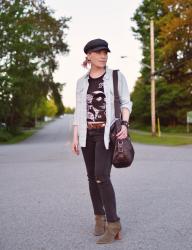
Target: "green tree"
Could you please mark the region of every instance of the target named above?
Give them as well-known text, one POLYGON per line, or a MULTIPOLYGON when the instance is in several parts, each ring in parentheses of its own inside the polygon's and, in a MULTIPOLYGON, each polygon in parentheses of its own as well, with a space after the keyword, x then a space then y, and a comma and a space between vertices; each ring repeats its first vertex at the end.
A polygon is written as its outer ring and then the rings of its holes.
POLYGON ((53 98, 51 99, 42 98, 40 105, 38 107, 34 108, 33 113, 33 117, 36 117, 36 119, 42 120, 45 116, 54 117, 57 113, 58 110, 54 100, 53 98))
POLYGON ((65 30, 68 29, 67 23, 71 18, 62 17, 58 20, 53 17, 53 11, 46 6, 44 1, 40 0, 35 1, 31 0, 17 0, 13 1, 2 0, 0 3, 1 12, 0 13, 0 121, 6 122, 9 129, 13 130, 24 123, 32 113, 33 108, 40 105, 42 98, 51 94, 56 100, 55 102, 58 106, 61 113, 62 111, 61 91, 63 84, 55 83, 53 79, 53 74, 57 67, 56 55, 61 53, 65 54, 69 52, 68 45, 64 42, 65 30))
MULTIPOLYGON (((142 63, 150 65, 150 29, 149 25, 151 17, 153 17, 155 25, 155 62, 157 74, 156 83, 156 112, 163 124, 175 126, 176 124, 185 122, 186 112, 192 108, 191 71, 192 73, 191 64, 191 10, 191 1, 183 0, 159 0, 155 1, 149 0, 144 0, 136 11, 132 19, 137 24, 132 29, 137 39, 141 41, 143 53, 142 63)), ((145 86, 150 84, 150 71, 145 65, 141 65, 141 76, 136 83, 132 96, 133 104, 133 119, 139 122, 150 124, 150 87, 145 86)))
POLYGON ((183 84, 188 85, 192 92, 191 80, 192 72, 192 42, 191 44, 192 36, 192 0, 162 0, 165 15, 159 20, 158 24, 160 31, 159 37, 160 41, 159 51, 160 59, 163 63, 163 64, 169 69, 162 73, 168 83, 174 83, 176 82, 183 85, 183 84))
POLYGON ((164 81, 160 79, 157 83, 157 89, 156 93, 157 99, 157 116, 160 117, 161 123, 161 124, 166 125, 170 125, 173 127, 175 127, 177 123, 181 124, 185 124, 186 122, 186 110, 191 106, 192 102, 191 97, 190 99, 190 94, 185 86, 177 83, 172 84, 168 84, 164 81))
POLYGON ((131 98, 133 102, 133 108, 131 118, 141 124, 146 124, 146 125, 150 123, 150 85, 144 84, 142 78, 138 79, 134 88, 134 90, 131 94, 131 98))
POLYGON ((141 62, 141 71, 142 79, 144 79, 146 84, 150 82, 148 80, 150 73, 150 69, 145 65, 150 65, 150 22, 151 18, 153 18, 155 25, 155 59, 156 69, 160 68, 162 67, 162 63, 159 59, 159 52, 157 49, 159 46, 159 32, 160 32, 159 28, 156 24, 161 17, 164 16, 164 12, 162 2, 161 0, 144 0, 141 4, 136 10, 131 20, 135 22, 135 24, 132 28, 134 35, 141 43, 143 56, 141 62))
POLYGON ((65 108, 65 114, 73 114, 75 109, 76 108, 66 107, 65 108))

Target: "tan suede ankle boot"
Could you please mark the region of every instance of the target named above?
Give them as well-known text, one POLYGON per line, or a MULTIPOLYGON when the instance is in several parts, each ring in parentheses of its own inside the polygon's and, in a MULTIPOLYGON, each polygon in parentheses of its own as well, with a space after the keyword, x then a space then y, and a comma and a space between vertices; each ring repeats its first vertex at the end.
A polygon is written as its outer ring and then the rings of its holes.
POLYGON ((105 231, 105 227, 106 219, 105 215, 95 215, 95 224, 94 235, 97 236, 103 235, 105 231))
POLYGON ((97 241, 96 243, 99 244, 108 244, 113 242, 113 240, 120 240, 121 238, 121 229, 122 229, 120 221, 116 221, 118 222, 108 222, 106 225, 106 227, 104 235, 98 240, 97 241))

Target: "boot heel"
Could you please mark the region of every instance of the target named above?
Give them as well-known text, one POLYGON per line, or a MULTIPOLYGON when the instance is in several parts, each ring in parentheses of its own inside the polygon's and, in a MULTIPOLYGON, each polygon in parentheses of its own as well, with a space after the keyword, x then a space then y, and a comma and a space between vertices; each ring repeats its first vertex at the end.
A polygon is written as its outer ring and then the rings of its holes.
POLYGON ((121 240, 122 238, 121 231, 120 231, 115 235, 114 239, 117 240, 121 240))

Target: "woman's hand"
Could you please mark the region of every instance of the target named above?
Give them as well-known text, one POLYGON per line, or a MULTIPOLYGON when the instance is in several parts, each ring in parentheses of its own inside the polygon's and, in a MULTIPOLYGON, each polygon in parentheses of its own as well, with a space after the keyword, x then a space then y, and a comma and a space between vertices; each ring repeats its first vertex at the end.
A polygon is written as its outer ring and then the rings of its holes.
POLYGON ((78 137, 75 136, 73 139, 72 146, 72 152, 75 154, 79 155, 80 151, 79 150, 79 146, 78 148, 79 144, 78 137))
POLYGON ((128 130, 126 126, 125 125, 121 125, 121 129, 116 135, 117 139, 125 139, 127 136, 128 130))
POLYGON ((73 137, 72 148, 72 152, 78 155, 79 155, 80 152, 79 151, 78 145, 79 145, 78 129, 78 126, 76 125, 74 126, 73 137))

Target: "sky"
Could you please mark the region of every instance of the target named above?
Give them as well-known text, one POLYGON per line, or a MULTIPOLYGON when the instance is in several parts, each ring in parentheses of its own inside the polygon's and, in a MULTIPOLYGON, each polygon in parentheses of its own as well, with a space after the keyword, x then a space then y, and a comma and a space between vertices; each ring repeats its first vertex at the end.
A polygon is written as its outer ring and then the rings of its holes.
POLYGON ((86 56, 83 50, 84 47, 87 42, 93 39, 100 38, 106 40, 112 53, 108 53, 108 59, 107 66, 112 69, 119 69, 125 76, 127 80, 129 90, 132 92, 134 87, 135 82, 139 75, 141 56, 142 58, 141 43, 135 38, 130 28, 136 24, 131 19, 136 9, 143 0, 99 0, 95 1, 87 0, 45 0, 46 4, 55 11, 56 18, 63 16, 73 18, 68 23, 69 28, 66 32, 66 35, 64 40, 69 46, 70 52, 66 55, 60 55, 56 57, 59 63, 59 68, 54 74, 54 80, 66 84, 63 90, 63 102, 65 106, 71 107, 75 107, 75 92, 77 79, 79 78, 87 72, 81 65, 86 56), (121 56, 126 56, 125 58, 121 58, 121 56))

